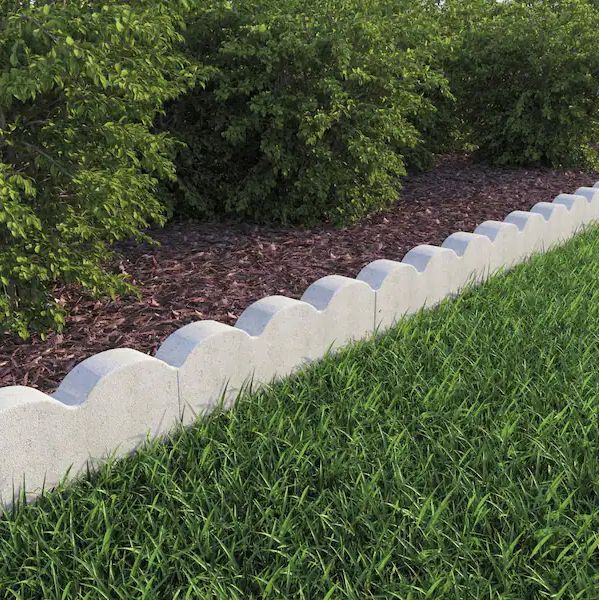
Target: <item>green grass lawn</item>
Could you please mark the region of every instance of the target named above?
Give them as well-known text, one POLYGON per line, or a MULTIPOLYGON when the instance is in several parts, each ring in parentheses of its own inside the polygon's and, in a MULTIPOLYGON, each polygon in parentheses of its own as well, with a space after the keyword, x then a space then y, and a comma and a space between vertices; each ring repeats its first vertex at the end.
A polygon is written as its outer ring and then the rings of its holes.
POLYGON ((308 599, 473 598, 597 598, 598 368, 598 228, 592 228, 569 243, 432 310, 415 316, 374 341, 358 344, 269 390, 250 396, 229 413, 218 414, 172 436, 167 444, 153 443, 132 457, 0 519, 0 589, 6 598, 304 598, 308 599))

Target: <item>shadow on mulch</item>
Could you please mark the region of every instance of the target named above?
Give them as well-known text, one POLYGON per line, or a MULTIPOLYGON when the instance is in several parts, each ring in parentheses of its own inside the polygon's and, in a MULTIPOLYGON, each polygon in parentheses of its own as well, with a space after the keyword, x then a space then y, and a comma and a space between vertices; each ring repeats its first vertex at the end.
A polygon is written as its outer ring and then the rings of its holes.
POLYGON ((212 319, 232 324, 249 304, 267 295, 280 294, 296 298, 316 279, 329 274, 339 274, 354 277, 365 264, 380 258, 400 260, 408 250, 419 244, 441 244, 448 235, 457 231, 471 231, 485 219, 501 220, 513 210, 528 210, 538 201, 550 201, 560 193, 571 193, 580 186, 592 185, 597 178, 595 173, 553 171, 549 169, 502 169, 474 163, 466 157, 454 156, 442 159, 432 171, 406 177, 401 199, 391 209, 368 218, 356 225, 343 229, 323 228, 307 230, 241 225, 217 225, 192 222, 176 223, 153 233, 162 246, 123 244, 123 257, 119 267, 128 272, 141 291, 141 299, 123 298, 113 301, 95 301, 71 288, 57 287, 55 294, 70 308, 64 333, 51 335, 44 342, 38 337, 23 341, 8 335, 0 336, 0 385, 28 385, 49 393, 54 391, 66 373, 83 359, 106 349, 126 346, 152 354, 164 339, 179 327, 199 319, 212 319))

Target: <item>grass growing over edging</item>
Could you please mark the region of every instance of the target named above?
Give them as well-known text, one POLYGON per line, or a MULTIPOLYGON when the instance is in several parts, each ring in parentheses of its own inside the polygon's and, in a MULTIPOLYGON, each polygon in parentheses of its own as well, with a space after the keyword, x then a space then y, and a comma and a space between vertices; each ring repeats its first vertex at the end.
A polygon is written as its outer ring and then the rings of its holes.
POLYGON ((406 321, 374 342, 359 344, 270 390, 250 397, 229 413, 214 416, 172 436, 170 444, 153 443, 136 456, 113 464, 94 477, 0 519, 0 589, 7 598, 220 598, 587 598, 596 596, 597 508, 598 271, 596 227, 565 245, 428 312, 406 321))

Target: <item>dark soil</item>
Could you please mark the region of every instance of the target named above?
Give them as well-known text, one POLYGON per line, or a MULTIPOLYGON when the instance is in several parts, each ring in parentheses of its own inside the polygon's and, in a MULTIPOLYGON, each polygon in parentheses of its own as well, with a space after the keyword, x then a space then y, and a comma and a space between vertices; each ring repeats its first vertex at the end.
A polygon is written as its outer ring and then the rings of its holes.
POLYGON ((110 348, 127 346, 152 354, 164 339, 179 327, 198 319, 212 319, 232 324, 249 304, 267 295, 280 294, 298 298, 312 281, 329 274, 338 274, 354 277, 364 265, 378 258, 400 260, 410 248, 423 243, 440 245, 447 236, 456 231, 472 231, 480 223, 488 219, 501 220, 513 210, 528 210, 538 201, 550 201, 560 193, 571 193, 581 186, 591 185, 598 179, 595 173, 553 171, 549 169, 501 169, 473 163, 467 157, 445 157, 432 171, 406 177, 401 198, 394 207, 345 229, 322 228, 310 230, 187 222, 172 224, 154 234, 162 246, 124 244, 119 268, 128 272, 141 291, 141 299, 123 298, 113 301, 95 301, 71 288, 57 287, 55 296, 67 305, 69 313, 64 333, 51 335, 44 342, 38 337, 23 341, 11 336, 0 336, 0 386, 22 384, 52 393, 67 372, 86 357, 110 348))

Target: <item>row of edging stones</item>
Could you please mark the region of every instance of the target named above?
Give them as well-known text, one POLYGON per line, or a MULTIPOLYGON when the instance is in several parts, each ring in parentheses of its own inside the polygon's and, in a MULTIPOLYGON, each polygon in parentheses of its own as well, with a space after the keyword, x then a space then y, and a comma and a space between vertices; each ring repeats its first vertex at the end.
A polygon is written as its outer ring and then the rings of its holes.
POLYGON ((333 350, 388 328, 400 318, 457 293, 469 282, 482 282, 493 272, 518 264, 534 253, 544 251, 568 239, 585 225, 598 220, 598 185, 580 188, 573 194, 561 194, 551 203, 539 202, 529 211, 512 211, 503 222, 485 221, 472 233, 460 232, 450 235, 441 246, 421 245, 410 250, 401 261, 377 260, 366 266, 355 279, 333 275, 318 280, 307 289, 300 300, 271 295, 252 304, 242 314, 234 327, 210 320, 192 323, 177 330, 162 345, 154 357, 129 348, 112 349, 87 358, 69 372, 52 396, 22 385, 0 388, 0 506, 10 506, 23 491, 29 500, 38 496, 42 490, 54 487, 69 471, 69 478, 97 466, 109 455, 126 456, 148 438, 167 434, 177 423, 190 424, 196 416, 209 413, 221 400, 230 407, 242 389, 264 384, 287 375, 333 350))

